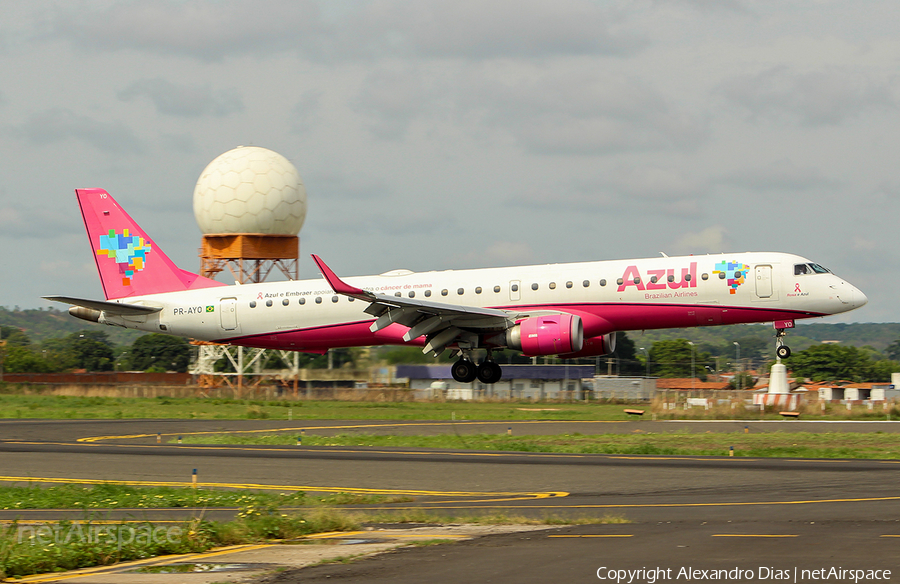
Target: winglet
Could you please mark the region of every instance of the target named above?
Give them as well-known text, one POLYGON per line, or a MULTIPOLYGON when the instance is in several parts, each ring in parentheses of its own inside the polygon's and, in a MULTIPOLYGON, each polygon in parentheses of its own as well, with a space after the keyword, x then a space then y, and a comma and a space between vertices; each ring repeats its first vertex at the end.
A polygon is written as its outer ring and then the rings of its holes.
POLYGON ((370 301, 374 299, 374 295, 370 292, 365 291, 359 288, 351 286, 343 281, 315 254, 310 254, 328 283, 335 293, 344 295, 363 300, 370 301))

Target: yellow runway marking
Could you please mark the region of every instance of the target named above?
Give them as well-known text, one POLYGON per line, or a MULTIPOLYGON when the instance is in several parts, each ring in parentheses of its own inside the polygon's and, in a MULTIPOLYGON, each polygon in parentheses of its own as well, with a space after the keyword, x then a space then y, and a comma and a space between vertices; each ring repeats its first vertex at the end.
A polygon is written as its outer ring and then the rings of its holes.
MULTIPOLYGON (((572 423, 593 424, 626 423, 626 421, 598 420, 547 420, 513 421, 505 421, 424 422, 396 424, 363 424, 332 426, 294 426, 286 428, 278 428, 247 430, 184 432, 168 433, 161 433, 160 436, 176 436, 226 434, 251 433, 282 432, 306 430, 326 430, 376 428, 403 427, 485 425, 494 425, 498 424, 506 426, 528 424, 568 424, 572 423)), ((77 439, 78 442, 93 442, 117 439, 131 439, 151 437, 156 437, 158 433, 125 435, 86 437, 77 439)))
MULTIPOLYGON (((528 505, 524 506, 502 505, 493 505, 486 507, 444 506, 444 502, 437 502, 433 504, 425 503, 416 507, 391 506, 390 510, 417 510, 428 509, 432 510, 443 509, 486 508, 495 509, 550 509, 554 510, 563 509, 618 509, 637 508, 726 507, 776 505, 797 505, 895 501, 900 500, 900 496, 883 497, 809 500, 779 501, 718 502, 714 503, 657 503, 635 504, 595 504, 573 505, 528 505)), ((385 507, 354 507, 355 510, 383 510, 385 507)))
POLYGON ((628 538, 633 537, 633 534, 587 534, 585 535, 552 535, 546 536, 549 538, 628 538))
MULTIPOLYGON (((116 444, 111 446, 124 449, 134 448, 157 449, 162 446, 201 450, 206 452, 214 450, 231 451, 266 452, 277 452, 304 451, 299 448, 292 448, 289 444, 278 447, 268 447, 233 445, 179 445, 167 444, 163 445, 129 444, 116 444)), ((357 450, 328 448, 328 450, 317 450, 313 452, 344 453, 361 453, 418 456, 428 456, 439 454, 449 456, 490 457, 501 457, 510 456, 509 452, 490 452, 478 451, 456 452, 445 452, 438 450, 416 451, 408 451, 392 450, 388 451, 376 450, 357 450)), ((541 453, 515 452, 516 456, 553 458, 563 456, 573 458, 582 458, 586 455, 562 453, 541 453)), ((10 440, 4 442, 10 444, 73 446, 75 443, 57 442, 37 442, 15 441, 10 440)))
POLYGON ((58 573, 42 574, 20 578, 3 580, 5 582, 25 582, 32 583, 53 582, 80 578, 121 571, 149 565, 154 565, 201 560, 217 556, 269 547, 274 544, 250 544, 222 548, 207 553, 161 556, 148 559, 116 564, 109 566, 90 568, 63 574, 58 573))
POLYGON ((755 538, 790 538, 799 537, 799 535, 793 534, 712 534, 712 537, 732 537, 736 538, 740 537, 755 538))
MULTIPOLYGON (((266 490, 300 491, 388 495, 425 496, 456 497, 491 497, 490 502, 495 497, 513 498, 505 500, 539 499, 568 496, 566 492, 537 492, 533 493, 521 492, 493 492, 435 491, 408 489, 389 489, 342 487, 329 487, 306 485, 274 485, 243 483, 219 483, 197 482, 196 486, 203 487, 266 490)), ((92 485, 103 484, 176 487, 192 487, 194 482, 166 481, 107 480, 49 477, 34 477, 0 476, 0 482, 34 482, 61 484, 83 484, 92 485)))

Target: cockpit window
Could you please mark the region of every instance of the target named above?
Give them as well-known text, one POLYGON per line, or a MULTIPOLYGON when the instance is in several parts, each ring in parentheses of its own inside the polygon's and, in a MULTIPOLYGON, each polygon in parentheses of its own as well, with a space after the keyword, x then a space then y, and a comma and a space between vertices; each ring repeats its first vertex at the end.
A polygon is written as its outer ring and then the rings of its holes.
POLYGON ((828 269, 818 264, 812 263, 808 264, 795 264, 794 269, 794 275, 813 274, 819 274, 832 273, 828 269))

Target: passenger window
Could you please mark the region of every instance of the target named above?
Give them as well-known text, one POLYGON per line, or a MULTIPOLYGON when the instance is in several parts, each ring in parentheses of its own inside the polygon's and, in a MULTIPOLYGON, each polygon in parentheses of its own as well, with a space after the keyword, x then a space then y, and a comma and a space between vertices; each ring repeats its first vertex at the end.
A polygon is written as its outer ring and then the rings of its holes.
POLYGON ((701 277, 704 281, 708 280, 709 276, 708 273, 703 273, 701 277))
POLYGON ((272 300, 267 300, 266 302, 266 306, 269 307, 271 307, 273 304, 272 300))
POLYGON ((300 305, 304 305, 306 301, 305 302, 305 297, 301 297, 298 302, 299 302, 300 305))
POLYGON ((655 274, 654 276, 651 276, 650 282, 656 284, 658 280, 658 278, 655 274))
POLYGON ((599 283, 601 287, 605 287, 607 283, 606 279, 601 279, 599 282, 599 283))
POLYGON ((408 294, 409 298, 414 298, 415 296, 415 291, 410 291, 408 294))
MULTIPOLYGON (((674 275, 671 275, 671 274, 667 276, 667 281, 671 283, 672 282, 674 282, 674 275)), ((721 272, 720 277, 724 278, 724 273, 722 273, 721 272)))
POLYGON ((320 297, 316 297, 315 300, 316 304, 321 304, 322 302, 322 298, 320 297))
POLYGON ((427 290, 424 292, 424 296, 426 297, 430 297, 431 295, 431 290, 427 290))
POLYGON ((258 305, 257 304, 255 301, 251 301, 249 305, 251 309, 252 308, 254 308, 258 305))
POLYGON ((692 280, 692 275, 690 274, 686 274, 684 277, 684 281, 688 281, 688 282, 692 280))
POLYGON ((464 289, 459 287, 457 291, 458 295, 463 295, 464 293, 464 289))
POLYGON ((566 288, 571 289, 573 286, 573 282, 571 281, 567 281, 566 284, 566 288))
POLYGON ((538 290, 539 286, 537 283, 533 283, 531 287, 533 291, 534 290, 538 290))
POLYGON ((622 285, 624 284, 624 280, 622 278, 618 278, 620 279, 617 279, 617 284, 621 286, 622 285))
POLYGON ((555 282, 551 282, 549 285, 549 288, 552 290, 556 289, 556 284, 555 282))
POLYGON ((395 292, 395 297, 400 297, 402 296, 401 292, 395 292))
POLYGON ((443 289, 441 292, 442 297, 443 296, 447 296, 448 295, 448 291, 447 289, 443 289))
POLYGON ((501 289, 500 286, 494 286, 493 290, 495 293, 499 293, 501 289))
MULTIPOLYGON (((725 272, 719 272, 719 279, 726 279, 726 275, 725 272)), ((670 281, 672 281, 673 277, 671 275, 670 277, 670 281)))
POLYGON ((583 287, 587 288, 588 287, 590 286, 590 281, 588 280, 584 280, 583 283, 583 287))
POLYGON ((520 289, 519 288, 518 284, 513 284, 511 287, 511 291, 516 292, 520 289))
POLYGON ((289 300, 284 298, 282 302, 283 306, 288 306, 289 304, 289 300))
POLYGON ((475 289, 475 293, 477 294, 481 294, 482 292, 482 287, 476 287, 475 289))
POLYGON ((339 299, 340 298, 336 295, 335 294, 332 298, 332 302, 335 303, 337 303, 339 299))

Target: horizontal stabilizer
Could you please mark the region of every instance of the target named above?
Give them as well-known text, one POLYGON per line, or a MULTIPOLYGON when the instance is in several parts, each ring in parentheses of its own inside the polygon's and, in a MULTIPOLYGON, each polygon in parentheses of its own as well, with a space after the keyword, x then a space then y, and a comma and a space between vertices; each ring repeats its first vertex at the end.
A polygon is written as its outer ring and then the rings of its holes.
POLYGON ((161 311, 162 307, 154 307, 132 304, 84 299, 64 296, 43 296, 44 299, 82 307, 105 312, 111 314, 126 316, 147 315, 161 311))

